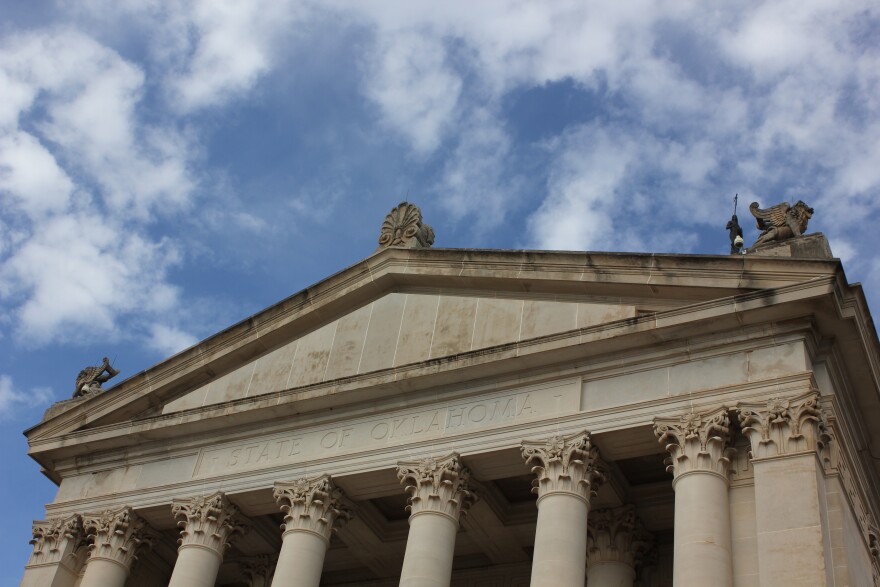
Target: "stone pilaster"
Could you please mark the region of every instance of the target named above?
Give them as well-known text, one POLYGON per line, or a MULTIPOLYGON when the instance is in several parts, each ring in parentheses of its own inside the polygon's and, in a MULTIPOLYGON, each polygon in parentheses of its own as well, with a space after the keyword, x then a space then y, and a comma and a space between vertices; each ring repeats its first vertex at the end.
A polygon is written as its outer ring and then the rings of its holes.
POLYGON ((732 587, 733 582, 728 470, 731 456, 736 453, 730 446, 730 426, 727 407, 699 413, 692 412, 673 418, 654 418, 654 432, 670 455, 668 470, 675 476, 672 485, 675 491, 674 554, 673 583, 677 585, 698 585, 709 584, 721 587, 732 587))
POLYGON ((753 460, 797 453, 821 451, 830 440, 818 403, 819 399, 818 393, 811 392, 792 398, 773 398, 766 402, 754 403, 741 403, 736 407, 743 434, 747 436, 751 445, 751 455, 753 460))
POLYGON ((588 503, 605 478, 600 465, 598 450, 591 446, 589 434, 585 431, 567 436, 554 436, 544 441, 523 441, 521 451, 527 465, 532 465, 532 472, 537 476, 533 483, 533 492, 539 496, 539 500, 551 493, 568 493, 579 497, 588 503))
POLYGON ((80 587, 123 587, 139 554, 150 547, 160 536, 141 518, 129 506, 116 510, 110 510, 96 514, 84 514, 83 519, 83 527, 92 542, 84 576, 80 587))
POLYGON ((831 439, 826 429, 817 392, 811 391, 792 398, 775 398, 759 403, 739 403, 738 410, 741 427, 751 446, 750 453, 754 475, 758 569, 761 584, 824 584, 833 582, 833 562, 829 555, 831 547, 825 492, 825 476, 823 457, 831 439))
POLYGON ((225 552, 232 540, 237 536, 245 533, 247 528, 237 507, 229 501, 222 491, 209 495, 183 499, 172 500, 172 513, 181 528, 181 537, 178 541, 178 556, 168 587, 213 587, 225 552))
POLYGON ((270 587, 276 566, 277 556, 271 555, 258 555, 238 560, 241 570, 247 581, 248 587, 270 587))
POLYGON ((223 555, 236 535, 244 534, 248 527, 241 521, 238 508, 228 500, 222 491, 209 495, 183 499, 175 499, 172 503, 172 514, 181 529, 179 543, 181 548, 189 546, 199 546, 215 552, 222 559, 223 555))
POLYGON ((628 566, 635 572, 636 568, 641 565, 643 557, 653 548, 653 538, 639 518, 633 505, 626 505, 621 507, 590 511, 588 526, 588 536, 587 563, 588 567, 604 563, 618 563, 628 566))
POLYGON ((344 497, 342 490, 335 486, 330 475, 325 474, 314 478, 303 478, 289 482, 275 483, 274 496, 285 515, 283 524, 282 545, 272 584, 281 586, 292 585, 303 587, 319 587, 325 555, 333 532, 351 518, 351 511, 344 497))
POLYGON ((565 436, 554 436, 546 440, 522 442, 522 455, 536 477, 533 483, 533 491, 538 494, 537 505, 538 509, 531 579, 531 587, 583 587, 585 579, 588 516, 591 499, 604 479, 597 449, 591 445, 588 431, 565 436))
POLYGON ((466 512, 475 499, 475 495, 468 490, 469 472, 461 463, 459 453, 453 453, 441 459, 428 458, 421 461, 399 462, 397 475, 408 496, 407 510, 411 518, 426 512, 442 514, 451 518, 457 526, 460 514, 466 512))
POLYGON ((714 473, 727 480, 731 456, 736 452, 729 446, 730 438, 730 425, 727 407, 703 413, 688 413, 676 418, 654 418, 654 432, 670 455, 668 471, 674 474, 676 481, 680 476, 694 471, 714 473))
POLYGON ((450 584, 456 536, 459 528, 459 520, 476 498, 468 486, 469 472, 461 463, 459 454, 453 453, 443 458, 428 458, 421 461, 399 462, 397 473, 408 497, 409 530, 400 582, 400 587, 446 587, 450 584))
POLYGON ((289 482, 279 482, 275 484, 274 496, 285 515, 282 527, 285 534, 295 531, 313 532, 328 542, 333 532, 351 518, 351 510, 345 503, 342 490, 334 486, 329 474, 310 479, 304 478, 289 482))
POLYGON ((35 521, 33 525, 33 538, 30 542, 33 549, 21 583, 22 587, 72 587, 88 553, 85 533, 80 515, 74 515, 56 517, 45 521, 35 521))
POLYGON ((78 513, 68 516, 57 517, 46 521, 34 521, 33 526, 33 539, 29 542, 34 548, 27 566, 46 564, 66 564, 71 567, 70 560, 76 558, 75 552, 85 544, 86 535, 82 523, 82 518, 78 513))

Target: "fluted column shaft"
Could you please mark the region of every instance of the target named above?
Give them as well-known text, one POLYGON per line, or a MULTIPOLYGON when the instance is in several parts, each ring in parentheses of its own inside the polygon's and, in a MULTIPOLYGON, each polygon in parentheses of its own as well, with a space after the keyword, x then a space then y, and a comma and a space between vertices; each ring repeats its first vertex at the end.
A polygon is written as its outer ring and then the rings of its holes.
POLYGON ((740 403, 738 408, 743 434, 749 438, 754 476, 759 581, 761 586, 833 584, 833 564, 827 555, 830 551, 828 522, 822 511, 821 496, 824 492, 824 471, 818 454, 829 442, 818 403, 818 393, 812 392, 788 399, 775 398, 763 403, 740 403))
POLYGON ((125 507, 118 510, 107 511, 100 514, 86 514, 83 519, 83 525, 87 534, 94 536, 82 581, 79 587, 124 587, 132 566, 140 552, 149 547, 159 536, 131 508, 125 507))
POLYGON ((729 457, 733 451, 729 446, 729 421, 726 407, 714 411, 701 414, 690 413, 678 418, 659 418, 654 420, 654 431, 671 456, 669 470, 674 474, 673 487, 675 494, 674 560, 673 581, 674 585, 711 585, 719 587, 733 587, 730 514, 728 492, 728 479, 729 457))
POLYGON ((588 518, 591 498, 604 478, 599 469, 598 451, 591 446, 588 432, 582 432, 573 435, 553 437, 545 441, 523 441, 522 446, 523 456, 536 475, 533 491, 539 495, 537 502, 538 511, 532 567, 531 587, 583 587, 585 578, 588 518))
POLYGON ((642 558, 652 547, 653 540, 636 515, 634 506, 627 505, 618 508, 604 509, 591 512, 588 527, 587 572, 588 585, 604 587, 632 587, 636 577, 636 569, 642 558))
POLYGON ((408 536, 400 582, 401 587, 446 587, 450 586, 456 536, 460 518, 476 497, 468 490, 469 472, 461 463, 457 452, 441 459, 428 459, 416 462, 402 462, 398 464, 398 479, 406 486, 410 515, 408 536))
POLYGON ((350 510, 345 504, 342 490, 334 486, 329 474, 310 479, 304 478, 291 482, 276 483, 274 494, 285 514, 281 548, 272 583, 274 587, 319 587, 326 552, 333 531, 351 517, 350 510))
POLYGON ((85 551, 85 535, 80 514, 64 516, 45 521, 35 521, 33 527, 33 538, 30 542, 33 546, 33 552, 25 569, 21 587, 71 587, 75 584, 85 551))
POLYGON ((245 528, 240 519, 238 508, 230 502, 221 491, 210 495, 172 501, 172 512, 181 528, 181 537, 179 541, 178 555, 168 587, 214 587, 224 553, 233 537, 245 532, 245 528))

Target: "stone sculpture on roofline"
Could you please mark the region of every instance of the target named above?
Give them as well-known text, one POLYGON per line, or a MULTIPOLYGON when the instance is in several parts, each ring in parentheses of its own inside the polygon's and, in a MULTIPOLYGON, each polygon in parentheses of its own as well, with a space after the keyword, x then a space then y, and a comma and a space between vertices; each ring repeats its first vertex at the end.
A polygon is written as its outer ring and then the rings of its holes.
POLYGON ((71 397, 76 398, 102 391, 101 384, 107 381, 118 374, 120 372, 112 366, 108 358, 104 356, 102 365, 87 367, 81 370, 76 379, 74 395, 71 397))
POLYGON ((762 210, 757 202, 752 202, 749 207, 750 212, 756 219, 758 229, 762 231, 760 235, 750 249, 751 250, 766 244, 801 237, 806 231, 808 223, 815 210, 799 199, 793 206, 784 202, 762 210))
POLYGON ((390 211, 382 225, 378 241, 380 249, 390 247, 415 248, 430 248, 434 242, 434 232, 431 226, 423 222, 421 211, 418 206, 404 201, 390 211))

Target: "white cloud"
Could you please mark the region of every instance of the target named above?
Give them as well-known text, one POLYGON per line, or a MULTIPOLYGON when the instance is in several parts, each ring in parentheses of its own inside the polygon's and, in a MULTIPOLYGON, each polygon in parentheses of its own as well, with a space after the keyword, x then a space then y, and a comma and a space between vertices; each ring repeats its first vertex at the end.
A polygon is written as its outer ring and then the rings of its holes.
POLYGON ((466 129, 459 136, 459 142, 445 163, 441 180, 435 190, 441 203, 451 214, 456 221, 468 215, 474 219, 478 229, 495 227, 504 220, 505 212, 518 196, 515 173, 505 178, 505 164, 512 140, 487 110, 478 110, 472 114, 466 129))
POLYGON ((41 387, 33 388, 26 392, 20 391, 15 388, 11 377, 7 375, 0 375, 0 420, 10 417, 19 409, 24 409, 45 406, 55 399, 51 389, 41 387))
POLYGON ((422 154, 429 153, 437 148, 449 126, 454 120, 455 111, 462 85, 461 79, 446 62, 447 57, 442 38, 414 30, 400 33, 391 33, 381 39, 370 62, 366 77, 368 81, 366 90, 371 99, 379 106, 383 121, 394 130, 408 138, 414 150, 422 154))
POLYGON ((157 351, 164 356, 169 356, 181 351, 192 346, 198 342, 198 339, 192 335, 175 327, 161 324, 153 324, 150 329, 150 337, 148 341, 148 346, 157 351))
POLYGON ((188 139, 170 126, 144 122, 141 107, 145 80, 143 70, 79 31, 58 29, 8 37, 0 47, 0 76, 10 82, 12 101, 3 102, 5 90, 0 89, 0 102, 6 105, 0 121, 0 200, 17 216, 4 218, 4 224, 16 230, 10 235, 4 234, 0 253, 0 296, 12 311, 15 331, 19 340, 38 345, 51 341, 75 339, 85 343, 99 336, 135 336, 119 323, 126 317, 163 314, 176 306, 178 290, 167 281, 167 270, 181 261, 173 242, 148 235, 151 222, 190 205, 196 181, 189 168, 188 139))

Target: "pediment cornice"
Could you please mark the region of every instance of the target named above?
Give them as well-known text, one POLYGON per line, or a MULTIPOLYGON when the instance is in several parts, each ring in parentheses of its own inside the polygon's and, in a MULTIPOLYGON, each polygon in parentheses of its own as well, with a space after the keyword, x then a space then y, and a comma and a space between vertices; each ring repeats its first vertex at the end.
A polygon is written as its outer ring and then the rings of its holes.
MULTIPOLYGON (((550 294, 680 300, 685 306, 643 319, 602 326, 594 332, 550 336, 561 346, 582 344, 594 335, 607 339, 675 322, 677 316, 691 315, 691 319, 715 306, 719 312, 742 312, 751 298, 764 299, 766 290, 775 290, 774 303, 784 294, 797 298, 806 294, 804 287, 816 294, 840 288, 841 274, 837 260, 780 259, 765 257, 481 250, 465 249, 387 249, 381 251, 202 341, 195 346, 129 378, 110 389, 49 418, 25 432, 32 445, 78 431, 127 421, 278 346, 295 334, 307 332, 386 293, 408 287, 457 289, 531 295, 550 294)), ((502 359, 538 354, 537 348, 548 341, 522 341, 515 344, 463 354, 475 356, 444 362, 443 370, 477 366, 502 359)), ((419 371, 408 365, 404 372, 419 371)))

